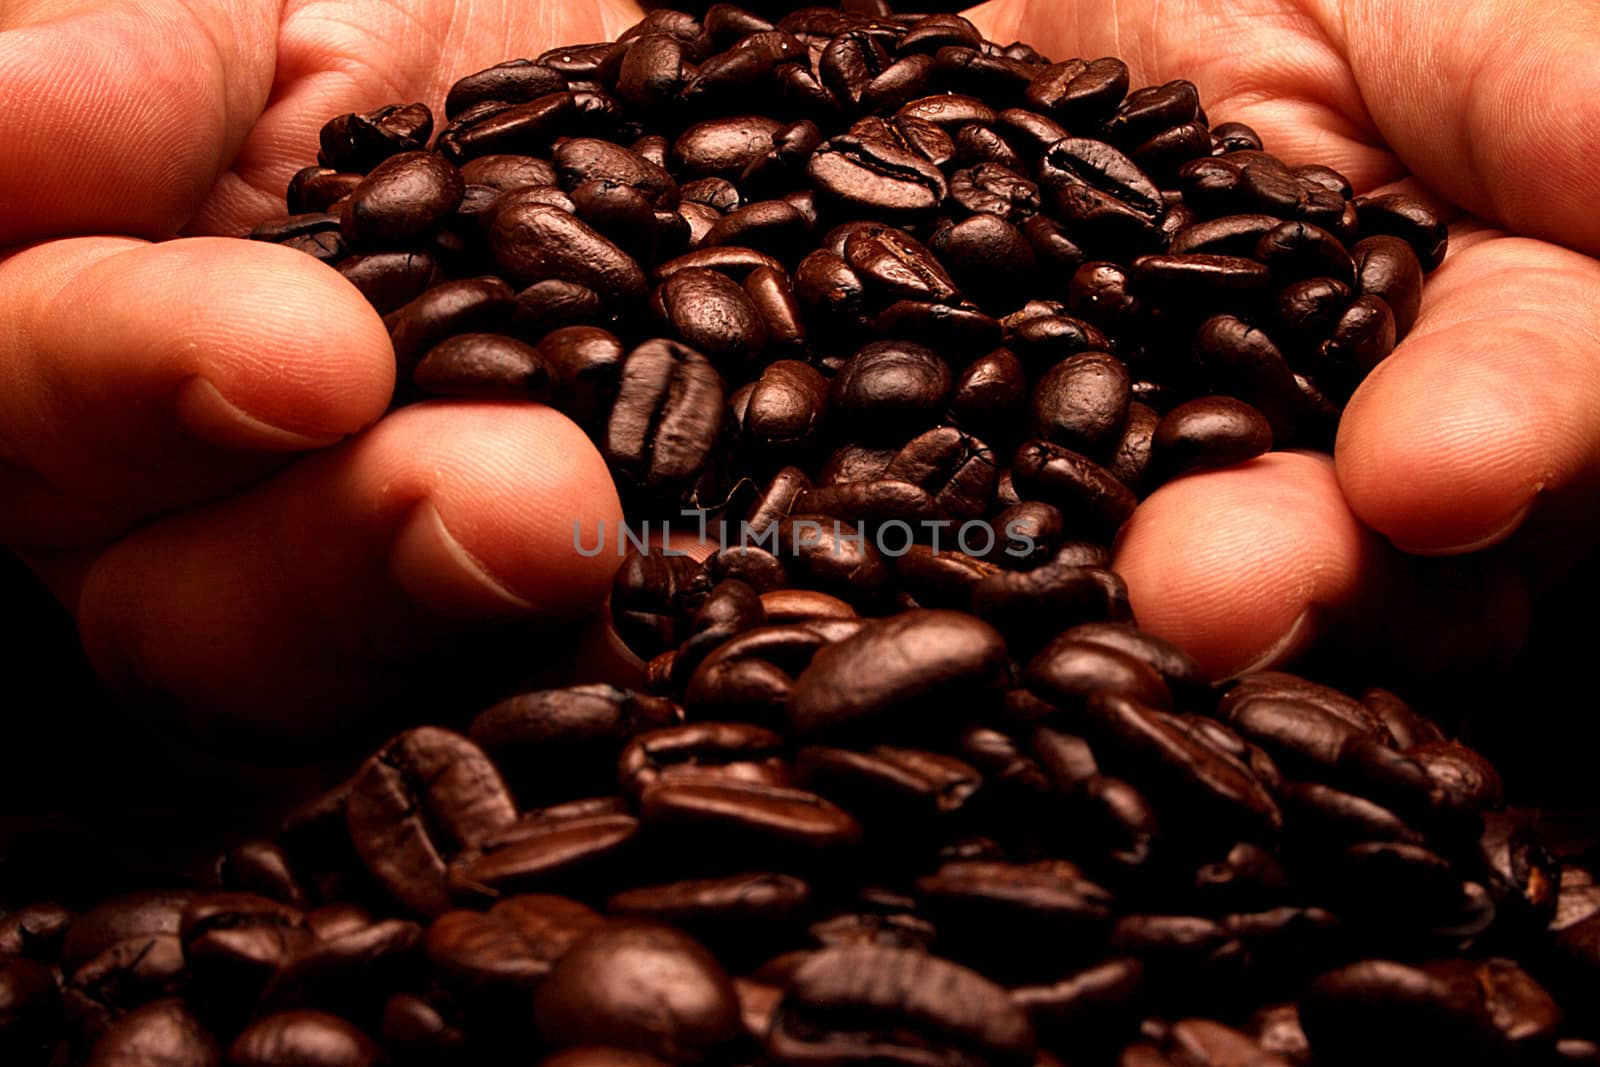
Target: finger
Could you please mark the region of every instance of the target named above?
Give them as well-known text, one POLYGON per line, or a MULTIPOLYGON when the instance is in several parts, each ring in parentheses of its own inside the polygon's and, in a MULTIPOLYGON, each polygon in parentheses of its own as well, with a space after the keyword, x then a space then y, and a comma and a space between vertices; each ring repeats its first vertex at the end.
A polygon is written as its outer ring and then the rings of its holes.
MULTIPOLYGON (((1378 366, 1352 398, 1343 418, 1335 452, 1340 481, 1356 515, 1404 549, 1427 554, 1464 553, 1502 542, 1525 524, 1536 500, 1566 498, 1589 502, 1600 456, 1600 266, 1591 259, 1541 242, 1503 238, 1482 240, 1452 254, 1429 283, 1416 327, 1394 354, 1378 366)), ((1597 522, 1591 505, 1586 516, 1565 528, 1566 540, 1588 542, 1597 522)))
POLYGON ((151 245, 124 239, 87 238, 37 245, 0 264, 0 457, 9 469, 0 474, 0 494, 10 504, 0 522, 0 538, 27 548, 59 548, 103 543, 151 515, 206 500, 258 479, 297 451, 328 445, 378 419, 389 402, 395 377, 392 350, 380 318, 337 273, 297 251, 254 242, 193 239, 151 245))
POLYGON ((219 0, 202 4, 168 0, 25 0, 4 6, 0 26, 0 160, 0 246, 49 235, 112 231, 154 237, 175 233, 221 173, 265 103, 272 84, 279 3, 272 0, 219 0))
POLYGON ((1455 202, 1518 233, 1540 237, 1592 253, 1600 250, 1600 218, 1592 208, 1593 145, 1600 139, 1600 68, 1592 61, 1600 42, 1600 7, 1582 0, 1559 0, 1531 5, 1510 0, 1457 4, 1363 0, 1319 0, 1311 6, 1331 42, 1344 54, 1377 128, 1410 170, 1455 202))
POLYGON ((618 559, 610 553, 584 555, 575 548, 574 523, 582 523, 586 546, 604 523, 614 544, 620 508, 605 465, 579 429, 554 410, 535 405, 425 404, 399 410, 347 445, 307 458, 239 497, 154 523, 108 550, 88 571, 78 603, 78 621, 90 659, 115 685, 171 695, 198 717, 269 731, 311 730, 343 725, 431 673, 461 688, 471 688, 480 669, 516 675, 540 660, 542 642, 522 637, 499 664, 484 665, 473 651, 495 646, 486 624, 550 624, 583 616, 602 602, 618 559))
POLYGON ((1165 485, 1143 503, 1120 535, 1113 564, 1128 583, 1131 603, 1141 626, 1186 648, 1215 679, 1291 663, 1322 642, 1358 652, 1354 660, 1377 676, 1423 676, 1468 665, 1485 665, 1514 653, 1526 626, 1526 584, 1513 566, 1413 560, 1400 555, 1367 530, 1345 506, 1328 457, 1298 453, 1272 453, 1240 467, 1190 476, 1165 485))

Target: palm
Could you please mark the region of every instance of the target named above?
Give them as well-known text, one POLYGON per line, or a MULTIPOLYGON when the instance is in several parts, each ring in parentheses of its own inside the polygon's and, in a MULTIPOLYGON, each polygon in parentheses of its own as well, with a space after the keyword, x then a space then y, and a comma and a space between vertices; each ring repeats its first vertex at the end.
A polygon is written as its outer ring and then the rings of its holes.
POLYGON ((189 233, 233 234, 283 210, 283 193, 290 175, 315 159, 317 129, 338 112, 367 110, 385 103, 423 101, 443 124, 443 100, 452 81, 510 57, 530 57, 561 44, 612 39, 642 14, 630 0, 585 0, 575 3, 541 4, 502 0, 474 3, 438 0, 304 0, 287 5, 277 41, 277 70, 271 96, 218 185, 186 228, 189 233))
POLYGON ((1053 57, 1119 55, 1129 63, 1135 86, 1183 77, 1195 82, 1212 120, 1248 122, 1286 162, 1332 165, 1362 193, 1393 185, 1431 201, 1452 224, 1452 255, 1432 279, 1414 332, 1357 392, 1341 427, 1336 466, 1290 457, 1176 484, 1147 503, 1126 532, 1118 558, 1145 623, 1193 648, 1213 670, 1225 673, 1259 657, 1280 658, 1317 634, 1360 618, 1392 628, 1378 639, 1426 658, 1429 628, 1464 661, 1482 646, 1514 635, 1527 592, 1520 568, 1425 563, 1396 554, 1368 528, 1418 552, 1454 554, 1503 540, 1515 529, 1524 548, 1554 528, 1569 552, 1583 549, 1587 533, 1574 537, 1574 498, 1588 532, 1596 519, 1583 497, 1597 456, 1591 413, 1600 385, 1593 367, 1600 334, 1590 308, 1600 290, 1600 269, 1583 252, 1600 251, 1600 227, 1579 192, 1588 167, 1564 128, 1596 120, 1593 108, 1567 115, 1523 102, 1536 79, 1584 81, 1583 48, 1600 30, 1592 8, 1552 12, 1548 25, 1511 27, 1500 5, 1395 4, 1377 0, 1070 0, 993 0, 974 15, 992 38, 1029 40, 1053 57), (1432 591, 1407 610, 1407 591, 1432 591), (1542 505, 1523 523, 1536 495, 1542 505))

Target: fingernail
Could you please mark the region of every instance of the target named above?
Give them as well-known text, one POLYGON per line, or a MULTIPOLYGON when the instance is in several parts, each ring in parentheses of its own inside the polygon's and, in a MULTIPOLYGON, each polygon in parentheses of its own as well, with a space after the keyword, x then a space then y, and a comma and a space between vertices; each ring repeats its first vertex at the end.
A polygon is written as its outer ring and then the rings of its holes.
POLYGON ((1317 628, 1317 613, 1314 607, 1308 605, 1296 618, 1284 634, 1241 667, 1219 680, 1231 681, 1249 674, 1278 667, 1304 651, 1314 639, 1317 628))
POLYGON ((406 515, 393 541, 389 562, 396 581, 414 600, 438 615, 454 618, 498 618, 520 616, 533 612, 536 606, 497 578, 450 533, 436 507, 429 501, 421 501, 406 515))
POLYGON ((178 423, 185 431, 202 440, 225 447, 256 451, 299 451, 325 447, 341 440, 343 435, 307 434, 278 427, 244 411, 226 397, 212 382, 200 375, 191 375, 178 388, 175 404, 178 423))
POLYGON ((1536 485, 1528 500, 1501 522, 1496 524, 1488 533, 1463 543, 1447 546, 1411 544, 1403 541, 1391 539, 1395 547, 1411 555, 1426 556, 1450 556, 1467 554, 1490 548, 1506 540, 1522 526, 1533 506, 1534 502, 1543 490, 1543 482, 1536 485))

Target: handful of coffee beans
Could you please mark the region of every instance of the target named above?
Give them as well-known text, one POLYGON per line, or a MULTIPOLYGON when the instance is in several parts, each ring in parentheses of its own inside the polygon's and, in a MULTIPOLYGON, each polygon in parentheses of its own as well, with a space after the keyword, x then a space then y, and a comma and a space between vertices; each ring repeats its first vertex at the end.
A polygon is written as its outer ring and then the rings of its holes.
MULTIPOLYGON (((648 664, 648 682, 517 693, 467 722, 409 728, 269 837, 236 843, 196 882, 99 901, 25 905, 0 920, 0 1060, 109 1067, 830 1065, 1144 1067, 1600 1064, 1600 899, 1595 854, 1552 855, 1485 759, 1382 689, 1355 696, 1282 672, 1213 684, 1181 650, 1137 628, 1106 546, 1142 496, 1168 478, 1286 447, 1327 447, 1343 401, 1414 323, 1424 274, 1444 256, 1445 230, 1423 205, 1401 196, 1358 198, 1332 169, 1279 163, 1244 125, 1211 126, 1189 82, 1133 89, 1117 58, 1050 60, 1023 44, 995 45, 959 15, 806 8, 777 19, 719 3, 699 14, 656 9, 617 42, 571 46, 467 75, 450 90, 441 130, 422 103, 339 116, 324 126, 319 163, 294 176, 286 217, 253 232, 331 262, 386 316, 401 371, 398 398, 519 398, 552 403, 592 433, 636 523, 698 508, 716 548, 703 560, 637 544, 622 559, 610 604, 618 632, 648 664)), ((586 531, 576 551, 617 551, 614 531, 586 531)))

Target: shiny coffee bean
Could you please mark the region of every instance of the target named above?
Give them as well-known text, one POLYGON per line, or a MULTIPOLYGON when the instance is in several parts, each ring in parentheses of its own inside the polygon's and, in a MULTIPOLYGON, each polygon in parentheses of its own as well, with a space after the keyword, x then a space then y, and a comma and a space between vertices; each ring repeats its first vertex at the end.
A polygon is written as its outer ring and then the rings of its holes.
POLYGON ((1250 405, 1230 397, 1212 396, 1188 401, 1163 416, 1154 433, 1151 445, 1151 470, 1157 477, 1170 478, 1196 471, 1236 465, 1269 451, 1272 446, 1272 429, 1265 417, 1250 405))
POLYGON ((513 800, 489 758, 466 738, 440 728, 422 727, 399 735, 362 766, 355 779, 345 808, 351 840, 373 877, 407 908, 425 915, 439 914, 451 905, 445 877, 449 856, 474 847, 515 820, 513 800))
POLYGON ((298 1010, 267 1016, 253 1023, 238 1035, 227 1051, 226 1063, 239 1067, 280 1067, 284 1064, 305 1064, 317 1067, 372 1067, 382 1061, 382 1051, 372 1039, 342 1018, 322 1011, 298 1010))
POLYGON ((723 398, 720 379, 712 365, 701 354, 673 341, 650 340, 632 350, 622 364, 619 391, 606 428, 602 452, 624 483, 649 493, 682 489, 698 475, 715 442, 721 419, 723 398))
POLYGON ((767 1053, 776 1064, 909 1062, 914 1058, 949 1064, 1027 1064, 1033 1061, 1034 1037, 1026 1016, 1008 1000, 1005 990, 972 970, 921 952, 864 945, 829 949, 812 956, 795 971, 776 1010, 767 1042, 767 1053), (875 1018, 886 1020, 865 1031, 855 1020, 875 1018))

